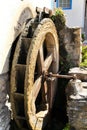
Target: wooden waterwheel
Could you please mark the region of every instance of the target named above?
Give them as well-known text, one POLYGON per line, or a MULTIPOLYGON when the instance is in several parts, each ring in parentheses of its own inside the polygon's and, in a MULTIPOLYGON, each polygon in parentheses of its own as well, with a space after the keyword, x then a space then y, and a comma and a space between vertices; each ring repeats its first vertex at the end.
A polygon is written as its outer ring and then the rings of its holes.
POLYGON ((33 19, 29 20, 25 26, 25 27, 18 40, 13 59, 11 73, 11 83, 10 81, 11 87, 11 102, 13 114, 13 117, 21 130, 42 130, 45 126, 47 123, 49 119, 49 113, 52 108, 55 93, 57 84, 57 79, 55 78, 54 77, 51 81, 50 79, 47 75, 49 72, 56 73, 58 72, 59 60, 58 38, 55 26, 51 19, 47 18, 45 18, 38 22, 37 22, 33 19))

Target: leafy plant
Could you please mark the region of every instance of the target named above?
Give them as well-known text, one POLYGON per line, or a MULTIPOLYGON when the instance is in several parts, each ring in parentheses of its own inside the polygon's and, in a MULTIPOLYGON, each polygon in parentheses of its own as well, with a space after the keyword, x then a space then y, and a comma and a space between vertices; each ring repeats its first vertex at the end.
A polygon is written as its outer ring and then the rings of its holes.
POLYGON ((62 9, 61 8, 57 8, 55 11, 54 16, 53 14, 51 18, 55 24, 56 27, 58 31, 59 31, 64 28, 66 21, 64 13, 62 9))
POLYGON ((83 46, 82 49, 82 62, 80 63, 80 67, 87 67, 87 46, 83 46))
MULTIPOLYGON (((71 55, 67 54, 65 55, 60 56, 60 62, 59 60, 60 65, 59 63, 60 68, 59 69, 62 74, 67 74, 70 68, 71 68, 75 65, 73 64, 75 63, 71 62, 71 55)), ((61 50, 62 50, 62 49, 61 48, 61 50)))
POLYGON ((82 33, 81 37, 82 35, 82 41, 86 40, 85 39, 85 33, 82 33))
POLYGON ((70 125, 68 124, 66 124, 65 128, 62 130, 70 130, 70 125))

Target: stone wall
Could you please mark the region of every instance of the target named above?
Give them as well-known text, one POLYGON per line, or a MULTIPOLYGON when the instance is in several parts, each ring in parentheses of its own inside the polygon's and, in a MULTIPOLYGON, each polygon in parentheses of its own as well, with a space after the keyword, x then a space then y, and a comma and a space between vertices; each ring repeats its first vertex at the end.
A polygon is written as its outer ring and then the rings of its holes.
MULTIPOLYGON (((77 27, 70 28, 66 26, 66 22, 65 15, 62 9, 60 8, 56 8, 58 9, 55 9, 54 15, 52 15, 51 19, 52 19, 56 27, 59 40, 59 50, 60 58, 60 62, 62 61, 64 64, 65 66, 65 63, 68 64, 71 64, 71 67, 75 66, 79 66, 79 65, 81 61, 81 50, 82 52, 81 45, 81 28, 77 27)), ((70 65, 69 66, 70 69, 70 65)))
POLYGON ((8 91, 10 90, 8 90, 9 86, 9 82, 8 78, 9 80, 8 76, 9 77, 7 73, 0 75, 0 130, 9 130, 10 126, 10 119, 11 119, 10 115, 10 111, 6 105, 8 91))
POLYGON ((73 66, 79 66, 79 65, 81 61, 81 56, 82 58, 81 53, 82 49, 81 48, 82 44, 81 46, 82 42, 81 44, 81 29, 79 28, 69 28, 65 26, 63 29, 58 32, 59 39, 60 45, 59 44, 60 48, 60 56, 64 58, 62 59, 66 59, 64 60, 71 64, 71 68, 73 66))
MULTIPOLYGON (((82 82, 81 80, 77 79, 71 79, 68 84, 66 88, 67 104, 67 114, 69 118, 68 118, 71 129, 69 130, 87 130, 87 82, 82 82)), ((82 74, 81 74, 84 78, 85 76, 85 75, 83 76, 83 71, 82 69, 82 74)))

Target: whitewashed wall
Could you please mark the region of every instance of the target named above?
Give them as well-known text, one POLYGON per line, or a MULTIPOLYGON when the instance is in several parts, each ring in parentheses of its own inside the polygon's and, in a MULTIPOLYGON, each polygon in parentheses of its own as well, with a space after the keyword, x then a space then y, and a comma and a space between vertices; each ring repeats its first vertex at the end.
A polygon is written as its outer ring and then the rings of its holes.
POLYGON ((53 0, 32 0, 34 1, 30 0, 29 0, 33 5, 36 9, 36 6, 41 8, 46 7, 51 9, 52 5, 51 7, 51 4, 53 0))
MULTIPOLYGON (((30 6, 31 8, 31 4, 32 4, 34 8, 33 8, 35 11, 36 6, 41 7, 41 8, 45 6, 46 7, 51 8, 49 9, 53 9, 53 4, 54 6, 53 1, 55 0, 32 0, 34 1, 30 0, 18 0, 12 1, 14 0, 4 1, 4 0, 2 1, 0 0, 2 4, 0 6, 0 19, 1 17, 0 24, 0 74, 3 73, 7 72, 8 71, 9 55, 10 53, 9 52, 12 45, 12 43, 14 39, 14 29, 17 24, 18 20, 17 22, 18 19, 17 19, 22 11, 22 9, 28 6, 28 7, 30 6)), ((66 15, 67 23, 68 26, 71 27, 77 26, 80 27, 84 27, 84 12, 85 8, 84 3, 85 5, 85 0, 72 0, 72 9, 70 10, 64 10, 66 15)))
POLYGON ((67 24, 68 26, 73 27, 75 26, 82 27, 83 29, 84 25, 84 18, 85 4, 85 0, 72 0, 72 9, 68 10, 64 10, 65 14, 66 14, 67 24))
MULTIPOLYGON (((72 27, 79 27, 83 28, 84 26, 84 19, 85 5, 85 0, 72 0, 72 8, 67 10, 64 10, 66 17, 66 22, 67 26, 72 27)), ((54 0, 37 0, 36 2, 36 0, 32 2, 32 0, 30 0, 35 8, 36 6, 40 7, 41 7, 41 8, 45 6, 46 7, 51 8, 49 9, 53 9, 54 4, 54 0)))
MULTIPOLYGON (((12 0, 7 0, 9 1, 2 1, 0 5, 0 74, 3 73, 5 73, 9 71, 8 68, 9 68, 8 64, 9 66, 9 56, 11 47, 13 42, 15 38, 15 28, 19 28, 17 27, 19 23, 18 24, 18 20, 21 14, 24 9, 30 7, 28 8, 33 8, 30 2, 30 0, 14 0, 16 1, 12 0)), ((26 20, 26 16, 27 18, 29 14, 31 17, 30 13, 28 14, 23 14, 23 16, 26 20)), ((29 10, 28 12, 30 12, 29 10)))
POLYGON ((29 0, 14 0, 16 1, 12 0, 4 1, 4 0, 2 1, 0 0, 2 4, 0 6, 0 19, 1 17, 0 24, 0 74, 3 73, 4 73, 8 72, 9 56, 10 49, 14 40, 15 36, 14 38, 14 28, 16 27, 18 20, 19 17, 24 8, 29 7, 34 11, 35 11, 35 9, 37 6, 43 8, 41 7, 45 7, 43 6, 50 8, 51 10, 51 1, 54 1, 52 0, 33 0, 35 1, 29 0))

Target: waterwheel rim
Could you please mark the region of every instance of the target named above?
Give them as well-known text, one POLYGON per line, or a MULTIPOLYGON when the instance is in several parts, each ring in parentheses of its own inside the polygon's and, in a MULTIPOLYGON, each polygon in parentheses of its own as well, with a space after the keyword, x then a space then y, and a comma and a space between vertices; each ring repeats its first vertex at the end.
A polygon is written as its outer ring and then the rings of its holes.
POLYGON ((17 42, 17 46, 16 46, 13 58, 11 71, 10 80, 10 97, 12 112, 13 118, 15 121, 18 127, 22 130, 27 130, 29 129, 27 123, 25 115, 24 100, 24 82, 25 78, 26 64, 26 59, 29 47, 31 43, 31 38, 28 37, 29 33, 28 31, 31 26, 31 24, 34 20, 33 19, 29 19, 27 22, 27 25, 25 22, 23 26, 24 26, 22 33, 21 33, 17 42))
MULTIPOLYGON (((40 130, 44 127, 47 122, 45 118, 47 118, 46 117, 48 113, 48 107, 45 106, 47 106, 49 105, 48 101, 45 101, 49 99, 43 96, 46 94, 47 94, 47 90, 50 84, 46 81, 46 72, 51 72, 56 73, 58 72, 59 60, 59 56, 58 39, 57 33, 55 27, 55 26, 51 20, 47 18, 47 19, 42 20, 35 31, 33 36, 27 57, 27 65, 25 77, 25 98, 24 96, 25 102, 25 112, 28 123, 32 130, 40 130), (46 109, 41 108, 39 111, 37 107, 42 105, 46 107, 44 108, 46 109), (39 103, 38 99, 38 95, 40 95, 42 99, 40 100, 41 104, 39 103), (41 96, 40 94, 41 92, 41 96), (45 119, 45 122, 44 120, 45 119)), ((56 89, 56 79, 52 85, 54 88, 54 92, 56 89)), ((47 96, 48 98, 48 95, 47 96)))

